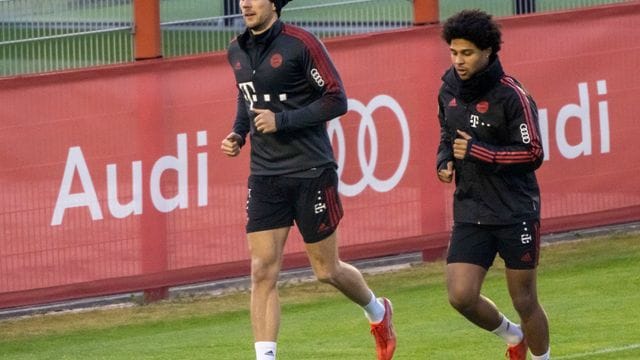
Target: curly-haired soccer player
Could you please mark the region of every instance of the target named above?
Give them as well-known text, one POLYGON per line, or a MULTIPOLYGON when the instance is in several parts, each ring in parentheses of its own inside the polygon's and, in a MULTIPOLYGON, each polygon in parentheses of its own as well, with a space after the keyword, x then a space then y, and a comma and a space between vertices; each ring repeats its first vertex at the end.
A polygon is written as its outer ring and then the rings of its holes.
POLYGON ((440 129, 440 142, 437 155, 437 176, 441 182, 450 183, 455 177, 454 210, 454 223, 448 251, 446 272, 449 301, 454 308, 474 324, 503 338, 508 345, 507 354, 509 359, 526 360, 527 345, 535 360, 550 359, 548 319, 537 297, 537 269, 539 254, 540 192, 534 171, 543 163, 543 153, 535 103, 531 96, 517 80, 504 73, 498 54, 501 47, 501 30, 490 14, 477 10, 464 10, 446 20, 441 35, 448 45, 452 64, 442 78, 443 82, 438 96, 440 129), (513 323, 502 314, 493 302, 480 293, 485 276, 497 254, 505 261, 508 291, 521 321, 520 325, 513 323))

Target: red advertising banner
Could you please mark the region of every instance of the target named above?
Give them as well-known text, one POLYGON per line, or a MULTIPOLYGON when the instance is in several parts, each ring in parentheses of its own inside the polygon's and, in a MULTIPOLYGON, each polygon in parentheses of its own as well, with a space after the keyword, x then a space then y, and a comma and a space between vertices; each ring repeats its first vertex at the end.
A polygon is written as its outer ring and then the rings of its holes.
MULTIPOLYGON (((0 308, 164 287, 247 274, 249 263, 244 229, 248 148, 237 158, 227 158, 219 152, 220 141, 230 130, 235 110, 235 85, 224 53, 180 59, 155 60, 129 65, 0 80, 0 308)), ((588 10, 502 19, 504 42, 501 58, 507 72, 522 81, 537 100, 546 156, 538 175, 542 190, 543 233, 640 219, 640 186, 636 184, 640 168, 640 156, 635 143, 640 136, 632 111, 640 85, 640 49, 628 46, 628 39, 640 38, 640 6, 636 3, 601 7, 588 10)), ((445 248, 451 223, 452 186, 439 183, 435 174, 435 154, 438 140, 437 95, 441 75, 449 65, 448 48, 440 38, 438 25, 334 40, 326 43, 346 86, 350 112, 327 124, 340 167, 340 188, 346 213, 340 231, 342 258, 353 259, 423 250, 427 256, 439 256, 445 248)), ((285 267, 306 265, 302 243, 296 234, 287 242, 285 267)))

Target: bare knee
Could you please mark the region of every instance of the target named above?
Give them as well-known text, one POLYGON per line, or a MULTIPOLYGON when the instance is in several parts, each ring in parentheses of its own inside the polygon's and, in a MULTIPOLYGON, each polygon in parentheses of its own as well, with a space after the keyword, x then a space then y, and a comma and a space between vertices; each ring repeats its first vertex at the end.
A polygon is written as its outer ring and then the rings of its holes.
POLYGON ((512 297, 512 301, 514 308, 517 312, 521 319, 525 320, 531 317, 540 307, 535 293, 525 293, 512 297))
POLYGON ((278 278, 279 272, 279 267, 277 263, 269 261, 265 261, 261 259, 252 259, 251 266, 251 279, 253 284, 261 284, 271 286, 275 286, 278 278))
POLYGON ((463 314, 467 313, 473 309, 476 305, 478 301, 478 296, 470 292, 466 291, 456 291, 450 289, 448 293, 448 299, 451 306, 459 312, 463 314))
POLYGON ((323 283, 330 284, 332 285, 336 283, 337 273, 337 269, 333 268, 322 267, 320 268, 314 269, 314 273, 318 281, 322 282, 323 283))
POLYGON ((480 290, 487 270, 478 265, 463 263, 453 263, 447 265, 447 287, 449 303, 452 307, 465 316, 475 313, 480 301, 480 290))
POLYGON ((335 286, 338 283, 346 276, 352 266, 343 262, 339 261, 327 263, 314 263, 313 270, 315 275, 318 281, 335 286))

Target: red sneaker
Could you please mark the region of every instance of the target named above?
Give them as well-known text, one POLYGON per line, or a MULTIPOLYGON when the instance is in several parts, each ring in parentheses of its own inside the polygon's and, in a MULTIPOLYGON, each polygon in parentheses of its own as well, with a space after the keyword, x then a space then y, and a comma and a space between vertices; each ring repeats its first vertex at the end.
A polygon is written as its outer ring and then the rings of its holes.
POLYGON ((519 343, 515 345, 509 345, 506 352, 505 357, 510 360, 526 360, 527 356, 527 344, 525 339, 523 337, 523 340, 519 343))
POLYGON ((380 298, 384 305, 385 309, 385 314, 382 321, 376 324, 371 324, 371 333, 374 337, 376 342, 377 360, 391 360, 395 351, 396 345, 396 336, 392 322, 393 310, 391 302, 386 298, 380 298))

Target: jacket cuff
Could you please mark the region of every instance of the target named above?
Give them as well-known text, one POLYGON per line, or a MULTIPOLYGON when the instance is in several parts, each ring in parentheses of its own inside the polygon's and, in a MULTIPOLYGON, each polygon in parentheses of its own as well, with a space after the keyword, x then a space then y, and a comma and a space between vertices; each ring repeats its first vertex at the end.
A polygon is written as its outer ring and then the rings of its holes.
POLYGON ((287 129, 287 120, 285 117, 284 112, 277 112, 279 113, 275 113, 275 122, 277 131, 286 131, 287 129))
POLYGON ((471 153, 472 147, 476 142, 477 141, 473 138, 472 137, 469 141, 468 139, 467 147, 465 155, 465 160, 468 159, 475 159, 475 158, 471 153))
POLYGON ((236 132, 234 131, 227 137, 233 137, 236 141, 241 148, 245 143, 245 138, 236 132))
POLYGON ((447 164, 449 161, 453 161, 453 159, 447 158, 443 158, 445 159, 441 159, 437 162, 437 166, 436 170, 439 171, 445 169, 447 169, 447 164))

